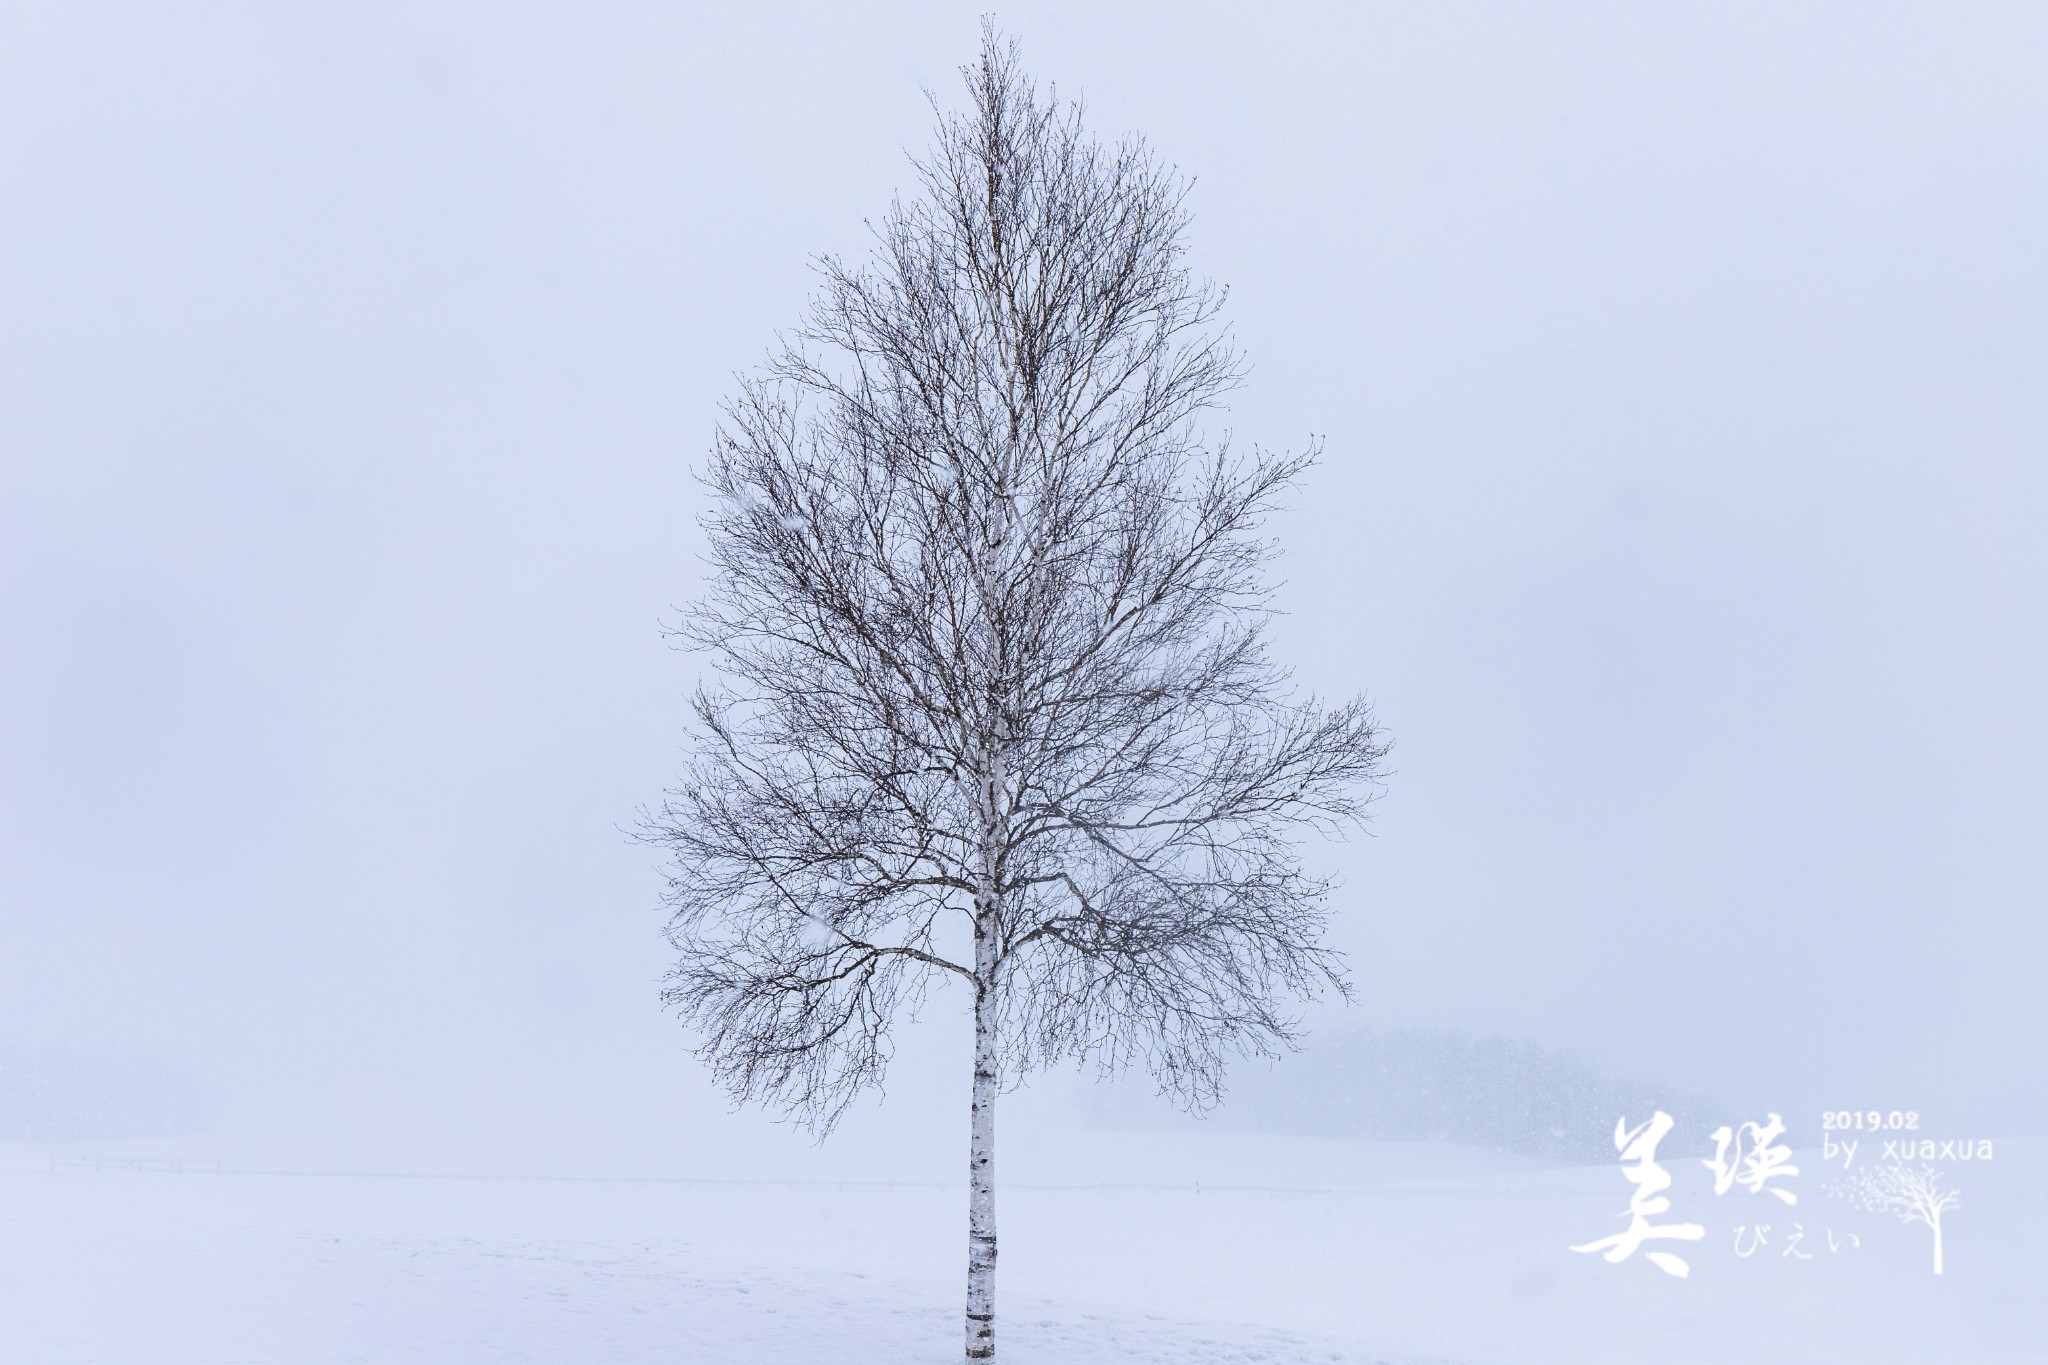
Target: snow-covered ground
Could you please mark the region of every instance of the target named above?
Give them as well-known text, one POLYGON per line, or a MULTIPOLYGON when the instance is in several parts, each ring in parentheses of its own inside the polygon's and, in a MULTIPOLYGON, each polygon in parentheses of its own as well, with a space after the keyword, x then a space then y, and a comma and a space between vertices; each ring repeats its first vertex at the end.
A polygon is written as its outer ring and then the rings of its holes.
MULTIPOLYGON (((1566 1249, 1615 1229, 1629 1192, 1617 1166, 1564 1170, 1462 1149, 1212 1134, 1095 1134, 1013 1152, 1001 1201, 1000 1339, 1005 1358, 1024 1365, 1118 1362, 1483 1362, 1487 1365, 1814 1362, 1979 1364, 2048 1360, 2039 1141, 2002 1142, 1995 1160, 1956 1173, 1965 1200, 1947 1222, 1947 1273, 1929 1274, 1926 1234, 1824 1197, 1818 1153, 1800 1153, 1802 1202, 1795 1210, 1746 1193, 1720 1197, 1675 1160, 1674 1215, 1707 1222, 1711 1238, 1684 1248, 1694 1273, 1672 1280, 1638 1258, 1616 1265, 1566 1249), (1774 1225, 1763 1248, 1738 1257, 1727 1229, 1761 1221, 1774 1225), (1829 1252, 1827 1229, 1859 1232, 1860 1246, 1829 1252), (1811 1261, 1782 1254, 1796 1220, 1811 1261)), ((221 1157, 223 1173, 52 1168, 50 1148, 0 1148, 0 1361, 58 1365, 295 1365, 299 1362, 539 1363, 821 1361, 905 1365, 958 1359, 963 1191, 943 1186, 258 1172, 264 1151, 190 1140, 93 1148, 111 1156, 221 1157)))

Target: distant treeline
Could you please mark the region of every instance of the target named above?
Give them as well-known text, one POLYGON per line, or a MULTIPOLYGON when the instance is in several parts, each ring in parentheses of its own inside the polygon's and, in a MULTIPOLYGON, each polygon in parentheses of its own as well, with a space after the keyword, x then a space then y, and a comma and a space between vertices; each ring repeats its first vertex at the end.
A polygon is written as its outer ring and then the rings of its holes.
POLYGON ((200 1093, 188 1071, 153 1056, 61 1043, 0 1040, 0 1141, 79 1142, 174 1136, 197 1130, 203 1117, 200 1093))
POLYGON ((1710 1132, 1728 1120, 1711 1101, 1664 1086, 1624 1080, 1585 1060, 1528 1042, 1424 1028, 1353 1029, 1312 1036, 1300 1051, 1273 1062, 1240 1062, 1231 1072, 1224 1104, 1201 1120, 1186 1118, 1135 1080, 1094 1088, 1088 1100, 1090 1121, 1107 1128, 1151 1128, 1198 1123, 1221 1130, 1388 1140, 1436 1140, 1482 1146, 1528 1156, 1594 1164, 1615 1161, 1614 1128, 1621 1116, 1633 1127, 1661 1109, 1673 1115, 1676 1125, 1658 1155, 1697 1155, 1712 1151, 1710 1132))

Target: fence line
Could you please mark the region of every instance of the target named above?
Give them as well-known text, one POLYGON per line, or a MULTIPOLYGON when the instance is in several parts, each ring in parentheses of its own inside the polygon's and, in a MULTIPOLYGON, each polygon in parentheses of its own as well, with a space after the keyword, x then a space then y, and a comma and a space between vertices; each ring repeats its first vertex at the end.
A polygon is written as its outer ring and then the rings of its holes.
POLYGON ((80 1171, 104 1172, 108 1170, 159 1173, 224 1173, 220 1159, 179 1158, 156 1158, 91 1155, 82 1156, 51 1153, 49 1172, 80 1171))
MULTIPOLYGON (((419 1180, 660 1185, 747 1188, 806 1188, 888 1191, 915 1189, 965 1191, 966 1180, 951 1181, 628 1176, 319 1170, 227 1167, 218 1159, 63 1156, 51 1154, 50 1172, 91 1172, 194 1173, 285 1178, 419 1180)), ((1579 1192, 1447 1187, 1425 1180, 1410 1183, 1366 1186, 1277 1186, 1214 1184, 1199 1181, 1128 1183, 1047 1183, 1012 1181, 1003 1187, 1015 1191, 1050 1192, 1178 1192, 1312 1196, 1355 1195, 1451 1194, 1574 1197, 1579 1192)))

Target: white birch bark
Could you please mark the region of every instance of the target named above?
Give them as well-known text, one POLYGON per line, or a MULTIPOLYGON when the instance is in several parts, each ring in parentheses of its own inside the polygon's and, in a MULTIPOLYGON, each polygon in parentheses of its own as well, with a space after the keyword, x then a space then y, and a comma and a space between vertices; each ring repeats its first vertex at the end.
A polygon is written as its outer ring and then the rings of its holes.
MULTIPOLYGON (((995 1358, 994 1319, 994 1281, 997 1253, 994 1176, 994 1108, 997 1091, 997 1063, 993 993, 985 983, 977 986, 975 1009, 975 1036, 971 1108, 969 1227, 965 1357, 970 1360, 991 1361, 995 1358)), ((993 953, 983 941, 977 943, 977 963, 992 961, 993 953)))
POLYGON ((997 1249, 995 1218, 994 1111, 999 1079, 998 1053, 1000 921, 1000 854, 1007 831, 1010 804, 1006 756, 1007 734, 998 733, 989 747, 985 778, 977 795, 981 806, 982 837, 977 859, 974 925, 974 1042, 970 1124, 969 1246, 965 1326, 965 1358, 971 1361, 994 1361, 996 1352, 994 1333, 994 1283, 997 1249))

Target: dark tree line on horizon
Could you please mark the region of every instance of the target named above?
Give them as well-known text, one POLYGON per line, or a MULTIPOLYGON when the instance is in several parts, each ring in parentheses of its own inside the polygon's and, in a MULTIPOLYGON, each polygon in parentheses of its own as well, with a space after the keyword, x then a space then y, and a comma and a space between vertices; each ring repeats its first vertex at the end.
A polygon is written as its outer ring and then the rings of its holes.
POLYGON ((1677 1121, 1659 1156, 1710 1154, 1714 1128, 1750 1117, 1671 1086, 1627 1080, 1584 1058, 1526 1041, 1421 1026, 1380 1030, 1354 1026, 1313 1034, 1300 1050, 1266 1064, 1248 1063, 1232 1068, 1221 1105, 1198 1120, 1187 1118, 1134 1082, 1102 1087, 1089 1094, 1086 1113, 1096 1125, 1120 1129, 1199 1124, 1217 1130, 1392 1141, 1441 1141, 1473 1145, 1530 1157, 1600 1165, 1617 1159, 1612 1135, 1617 1117, 1637 1125, 1662 1108, 1677 1121))

